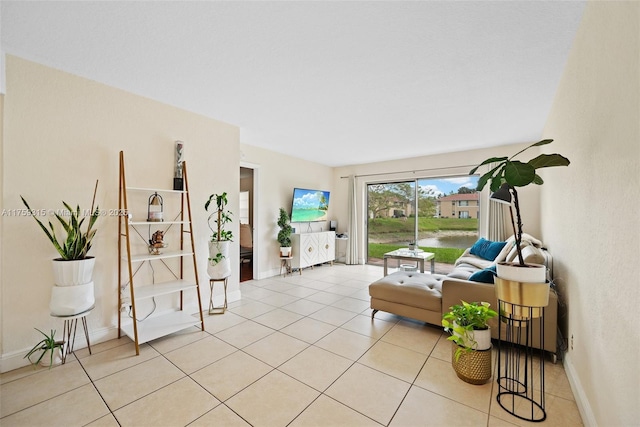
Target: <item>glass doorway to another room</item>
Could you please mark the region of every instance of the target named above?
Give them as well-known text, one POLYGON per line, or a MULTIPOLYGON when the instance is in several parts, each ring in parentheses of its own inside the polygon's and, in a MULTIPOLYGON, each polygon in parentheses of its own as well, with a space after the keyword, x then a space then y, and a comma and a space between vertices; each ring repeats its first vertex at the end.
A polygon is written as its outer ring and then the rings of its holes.
MULTIPOLYGON (((384 253, 403 248, 408 248, 410 243, 415 243, 417 248, 424 251, 435 253, 436 273, 446 274, 452 270, 455 260, 478 239, 479 213, 479 193, 475 191, 478 177, 466 176, 439 178, 426 178, 402 181, 367 184, 367 264, 382 265, 384 253)), ((397 268, 392 259, 388 267, 397 268)))

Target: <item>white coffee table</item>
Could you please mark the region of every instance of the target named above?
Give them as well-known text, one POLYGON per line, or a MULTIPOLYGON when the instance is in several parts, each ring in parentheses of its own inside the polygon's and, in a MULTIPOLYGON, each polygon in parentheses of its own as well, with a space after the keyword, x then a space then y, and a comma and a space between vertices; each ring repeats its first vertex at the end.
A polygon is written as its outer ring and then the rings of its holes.
POLYGON ((424 273, 424 265, 426 260, 431 260, 431 269, 430 267, 431 275, 435 273, 435 253, 426 252, 419 250, 399 249, 384 254, 383 258, 384 264, 384 276, 387 276, 388 259, 392 259, 412 261, 418 261, 420 272, 424 273))

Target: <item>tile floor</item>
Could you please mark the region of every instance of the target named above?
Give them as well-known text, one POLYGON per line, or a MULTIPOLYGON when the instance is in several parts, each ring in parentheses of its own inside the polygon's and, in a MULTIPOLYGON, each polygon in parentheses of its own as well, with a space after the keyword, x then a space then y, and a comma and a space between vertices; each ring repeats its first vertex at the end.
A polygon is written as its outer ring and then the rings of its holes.
MULTIPOLYGON (((240 426, 489 426, 532 425, 507 414, 496 402, 496 385, 494 381, 479 386, 467 384, 457 378, 450 364, 450 343, 441 329, 381 312, 371 321, 367 285, 382 275, 382 267, 337 265, 305 270, 302 274, 241 283, 243 300, 231 304, 224 315, 206 316, 205 332, 194 328, 142 345, 140 356, 135 356, 132 342, 124 338, 94 345, 92 356, 85 349, 77 351, 65 364, 51 369, 26 367, 0 375, 0 422, 2 426, 240 426)), ((575 426, 582 423, 562 365, 546 363, 546 425, 575 426)))

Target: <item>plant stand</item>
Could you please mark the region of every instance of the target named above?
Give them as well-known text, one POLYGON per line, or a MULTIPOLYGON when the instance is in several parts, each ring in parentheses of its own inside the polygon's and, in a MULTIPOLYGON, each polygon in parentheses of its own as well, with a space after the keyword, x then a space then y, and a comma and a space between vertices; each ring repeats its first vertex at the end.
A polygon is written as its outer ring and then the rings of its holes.
POLYGON ((533 324, 539 325, 539 342, 544 344, 544 308, 548 303, 548 283, 523 283, 496 278, 496 291, 498 299, 500 323, 506 325, 503 337, 503 327, 499 328, 498 355, 498 388, 497 401, 504 410, 522 420, 540 422, 546 420, 544 374, 544 349, 533 349, 533 324), (513 289, 519 289, 516 293, 513 289))
POLYGON ((210 301, 208 315, 218 314, 224 314, 228 307, 227 298, 227 291, 228 277, 222 279, 210 279, 209 281, 211 293, 210 296, 210 301), (224 302, 223 306, 215 307, 214 304, 214 286, 215 282, 223 282, 224 290, 224 302))
POLYGON ((52 314, 50 316, 64 319, 63 330, 63 336, 64 344, 62 350, 62 364, 65 364, 67 355, 74 352, 75 339, 77 328, 77 323, 78 319, 81 319, 89 354, 92 354, 86 318, 94 308, 94 305, 91 308, 81 313, 69 316, 64 316, 52 314))

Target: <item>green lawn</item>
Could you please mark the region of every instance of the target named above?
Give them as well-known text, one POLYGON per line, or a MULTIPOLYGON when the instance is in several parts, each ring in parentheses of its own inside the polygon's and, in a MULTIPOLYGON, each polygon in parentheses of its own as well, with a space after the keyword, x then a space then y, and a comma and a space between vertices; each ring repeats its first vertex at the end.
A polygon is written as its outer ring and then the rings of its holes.
MULTIPOLYGON (((477 218, 467 218, 463 219, 451 218, 426 218, 420 217, 418 220, 418 228, 419 232, 429 232, 449 230, 462 231, 476 231, 478 228, 478 222, 477 218)), ((414 225, 414 218, 410 217, 405 219, 395 218, 377 218, 368 220, 368 230, 370 234, 378 234, 405 232, 413 233, 414 225)))
MULTIPOLYGON (((426 252, 430 252, 435 253, 435 261, 443 263, 453 264, 456 260, 463 253, 465 249, 451 248, 441 248, 419 247, 426 252)), ((368 247, 369 258, 378 258, 382 260, 384 253, 403 248, 407 248, 407 245, 391 244, 380 244, 370 243, 368 247)))

